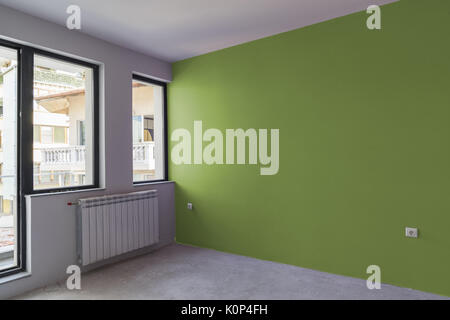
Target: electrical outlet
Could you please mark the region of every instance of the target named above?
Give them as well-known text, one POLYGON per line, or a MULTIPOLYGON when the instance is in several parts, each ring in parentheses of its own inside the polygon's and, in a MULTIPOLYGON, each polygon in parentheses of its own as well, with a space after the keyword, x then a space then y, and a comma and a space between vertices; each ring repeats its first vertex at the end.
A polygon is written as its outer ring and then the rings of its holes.
POLYGON ((192 210, 193 208, 193 204, 189 202, 187 204, 187 208, 188 210, 192 210))
POLYGON ((406 227, 405 232, 406 237, 414 238, 418 238, 418 229, 416 228, 406 227))

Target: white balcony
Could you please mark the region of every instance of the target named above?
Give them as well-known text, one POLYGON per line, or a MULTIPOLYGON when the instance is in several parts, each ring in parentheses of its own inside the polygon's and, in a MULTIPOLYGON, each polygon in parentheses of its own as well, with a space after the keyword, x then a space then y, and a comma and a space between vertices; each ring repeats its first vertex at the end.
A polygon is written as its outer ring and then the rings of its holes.
POLYGON ((34 149, 34 161, 40 164, 40 171, 85 171, 85 155, 86 153, 85 146, 68 146, 66 147, 42 147, 34 149))
MULTIPOLYGON (((34 149, 34 161, 40 164, 40 171, 76 171, 80 172, 85 170, 85 165, 86 153, 85 146, 65 146, 45 147, 41 146, 34 149)), ((154 147, 154 142, 144 142, 142 143, 137 143, 133 145, 133 169, 141 171, 155 170, 154 147)))

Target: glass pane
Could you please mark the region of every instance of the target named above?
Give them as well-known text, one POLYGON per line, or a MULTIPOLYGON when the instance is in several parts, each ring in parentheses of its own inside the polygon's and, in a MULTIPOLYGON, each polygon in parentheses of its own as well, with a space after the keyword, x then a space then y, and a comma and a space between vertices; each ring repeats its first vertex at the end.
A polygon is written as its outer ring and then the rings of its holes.
POLYGON ((17 169, 17 68, 17 52, 8 48, 0 47, 0 107, 2 111, 0 117, 0 123, 1 139, 2 143, 0 151, 0 271, 17 266, 17 169))
POLYGON ((34 170, 34 189, 47 189, 72 187, 93 184, 93 69, 47 57, 36 55, 34 59, 34 80, 33 84, 34 94, 33 118, 34 124, 34 148, 33 152, 34 170))
POLYGON ((133 80, 133 100, 132 104, 133 120, 133 181, 136 182, 164 179, 164 127, 163 114, 164 106, 163 87, 158 85, 135 80, 133 80))

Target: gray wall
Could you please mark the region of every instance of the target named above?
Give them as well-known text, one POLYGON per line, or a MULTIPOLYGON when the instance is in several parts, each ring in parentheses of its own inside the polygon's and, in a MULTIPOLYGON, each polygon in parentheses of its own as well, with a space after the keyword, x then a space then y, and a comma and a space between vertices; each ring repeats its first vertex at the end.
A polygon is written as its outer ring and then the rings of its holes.
MULTIPOLYGON (((29 221, 28 239, 31 258, 31 276, 10 282, 4 283, 5 279, 0 279, 0 298, 6 298, 40 286, 51 284, 64 278, 66 267, 70 264, 76 264, 76 255, 75 212, 73 207, 68 207, 66 203, 83 197, 136 191, 150 189, 158 189, 160 197, 160 227, 161 241, 158 247, 174 241, 174 183, 154 184, 135 188, 132 183, 132 115, 131 110, 132 92, 131 88, 132 74, 134 72, 165 81, 171 81, 171 67, 169 63, 119 47, 98 39, 85 35, 2 6, 0 6, 0 37, 6 39, 26 44, 101 64, 100 94, 100 138, 101 190, 66 193, 62 194, 34 196, 27 199, 27 213, 30 217, 29 221)), ((146 250, 156 249, 153 247, 146 250)))

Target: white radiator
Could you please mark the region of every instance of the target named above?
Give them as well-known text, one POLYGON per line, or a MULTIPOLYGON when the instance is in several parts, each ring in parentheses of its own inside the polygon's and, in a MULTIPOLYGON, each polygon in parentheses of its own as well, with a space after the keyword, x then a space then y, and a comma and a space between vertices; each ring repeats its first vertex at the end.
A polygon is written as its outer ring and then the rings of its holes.
POLYGON ((159 241, 158 204, 157 190, 148 191, 83 199, 79 199, 79 208, 77 216, 78 222, 78 250, 79 262, 84 266, 128 252, 154 244, 159 241))

